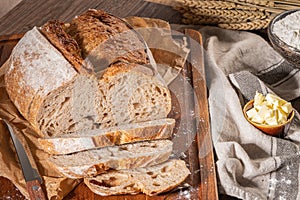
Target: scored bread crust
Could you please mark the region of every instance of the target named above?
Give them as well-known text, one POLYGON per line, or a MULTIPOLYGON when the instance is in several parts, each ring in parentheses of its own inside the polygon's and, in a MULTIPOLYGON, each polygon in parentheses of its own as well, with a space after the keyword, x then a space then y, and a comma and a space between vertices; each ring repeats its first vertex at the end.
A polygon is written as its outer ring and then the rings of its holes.
POLYGON ((83 151, 71 154, 50 156, 49 160, 50 164, 59 172, 66 177, 71 178, 80 178, 94 176, 102 173, 106 173, 110 169, 120 170, 121 169, 131 169, 133 168, 151 166, 166 161, 172 153, 172 146, 173 144, 171 140, 154 140, 152 141, 148 141, 128 144, 117 146, 106 147, 102 148, 83 151))
POLYGON ((116 18, 112 18, 109 14, 103 11, 99 10, 89 9, 88 11, 74 18, 67 27, 66 30, 78 43, 82 48, 83 53, 83 57, 86 57, 90 53, 96 48, 98 44, 102 43, 110 37, 117 34, 125 31, 129 29, 126 25, 116 18))
POLYGON ((82 73, 88 74, 93 72, 93 68, 88 62, 84 62, 84 61, 81 54, 81 50, 78 44, 75 39, 65 32, 64 28, 64 23, 54 20, 55 21, 50 21, 43 25, 40 29, 40 30, 46 37, 50 42, 50 43, 58 49, 71 64, 73 65, 77 72, 82 73))
POLYGON ((89 10, 73 19, 67 27, 66 30, 78 43, 82 50, 84 59, 89 57, 95 66, 99 62, 108 66, 114 62, 121 61, 131 63, 145 64, 148 63, 147 55, 145 51, 145 47, 143 43, 124 21, 101 10, 89 9, 89 10))
POLYGON ((172 159, 160 164, 148 167, 115 171, 115 170, 108 171, 108 173, 102 174, 92 177, 84 178, 84 183, 95 193, 102 196, 116 195, 127 194, 131 194, 144 193, 150 196, 156 195, 165 192, 169 191, 181 184, 187 177, 191 173, 183 160, 176 160, 172 159))
POLYGON ((103 129, 96 129, 83 132, 74 133, 63 135, 59 137, 45 138, 39 138, 38 141, 40 148, 50 154, 67 154, 95 148, 117 145, 129 143, 134 142, 150 140, 159 139, 168 139, 172 137, 173 129, 175 125, 175 120, 170 118, 166 118, 168 119, 163 119, 145 122, 137 123, 130 124, 111 128, 103 129))

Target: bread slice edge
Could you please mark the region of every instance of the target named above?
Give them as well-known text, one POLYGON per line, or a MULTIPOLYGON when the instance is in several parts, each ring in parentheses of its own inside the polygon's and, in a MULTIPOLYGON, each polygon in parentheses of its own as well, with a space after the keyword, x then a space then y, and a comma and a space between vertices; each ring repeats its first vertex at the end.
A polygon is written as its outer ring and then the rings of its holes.
POLYGON ((116 195, 127 194, 131 194, 144 193, 150 196, 156 195, 165 192, 169 191, 175 188, 182 183, 183 183, 190 173, 189 169, 186 166, 185 162, 182 160, 171 159, 163 163, 153 166, 142 168, 131 169, 127 170, 109 171, 108 173, 99 175, 94 177, 89 177, 84 179, 84 183, 95 193, 102 196, 116 195))
POLYGON ((169 139, 172 137, 173 129, 175 125, 175 120, 171 118, 162 119, 137 123, 125 125, 104 129, 96 129, 83 132, 74 133, 63 135, 59 137, 55 137, 41 138, 38 139, 39 147, 49 154, 58 155, 62 154, 66 154, 97 148, 118 145, 137 142, 144 141, 160 139, 169 139))

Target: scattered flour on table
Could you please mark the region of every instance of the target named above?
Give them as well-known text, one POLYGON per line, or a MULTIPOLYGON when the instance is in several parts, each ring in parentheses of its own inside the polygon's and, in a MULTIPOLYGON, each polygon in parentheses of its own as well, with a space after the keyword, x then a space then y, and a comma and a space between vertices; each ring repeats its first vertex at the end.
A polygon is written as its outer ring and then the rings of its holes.
POLYGON ((276 35, 283 41, 287 44, 298 49, 300 49, 300 11, 297 11, 293 13, 274 23, 273 32, 276 35))
POLYGON ((178 198, 175 200, 190 200, 196 198, 192 195, 194 194, 198 194, 198 192, 199 188, 197 187, 193 187, 186 183, 185 183, 182 189, 180 189, 178 198))

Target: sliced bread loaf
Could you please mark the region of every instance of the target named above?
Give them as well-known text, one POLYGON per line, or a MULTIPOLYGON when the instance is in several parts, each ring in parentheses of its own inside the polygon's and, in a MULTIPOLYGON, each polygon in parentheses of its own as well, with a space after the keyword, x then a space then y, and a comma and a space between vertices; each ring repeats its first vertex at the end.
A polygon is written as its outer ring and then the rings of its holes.
MULTIPOLYGON (((91 51, 94 47, 91 41, 97 38, 97 45, 108 38, 124 31, 130 31, 126 24, 117 18, 100 11, 93 10, 83 14, 83 18, 92 19, 97 22, 90 26, 83 24, 85 20, 80 21, 80 16, 70 24, 69 28, 72 35, 68 35, 66 25, 58 22, 50 22, 44 25, 41 29, 35 28, 25 34, 14 49, 9 60, 9 68, 5 76, 6 87, 9 96, 20 112, 42 136, 56 136, 79 131, 117 126, 130 123, 166 118, 171 108, 171 97, 168 88, 155 76, 149 67, 145 66, 148 62, 144 51, 134 51, 139 53, 128 54, 117 57, 109 67, 103 71, 101 78, 97 77, 88 64, 84 61, 82 56, 91 51), (81 48, 87 49, 81 53, 81 48), (79 46, 77 41, 82 41, 79 46), (78 24, 78 30, 74 28, 78 24)), ((139 38, 132 36, 128 41, 133 41, 139 46, 144 46, 139 38)), ((126 43, 120 45, 120 52, 126 43)), ((104 53, 113 55, 113 51, 104 53)))
POLYGON ((82 132, 73 133, 64 135, 57 137, 43 138, 39 138, 38 141, 41 148, 45 151, 50 154, 68 154, 80 151, 102 147, 117 145, 141 141, 159 139, 167 139, 171 138, 174 126, 175 126, 175 120, 170 118, 161 119, 146 122, 134 123, 128 124, 110 128, 102 129, 95 129, 82 132))
POLYGON ((108 173, 97 175, 99 176, 85 178, 84 181, 87 186, 95 193, 99 195, 106 196, 110 195, 131 194, 136 194, 141 192, 151 196, 154 195, 171 190, 179 185, 186 179, 190 172, 183 160, 167 160, 169 161, 153 166, 149 167, 114 171, 116 170, 109 171, 108 173))
POLYGON ((49 160, 54 167, 65 176, 69 178, 79 178, 93 176, 103 173, 110 169, 120 170, 121 169, 130 169, 140 167, 144 167, 154 165, 166 161, 169 157, 172 151, 172 147, 173 143, 169 140, 156 140, 150 141, 128 144, 119 146, 106 147, 97 149, 78 152, 73 154, 51 156, 49 160))

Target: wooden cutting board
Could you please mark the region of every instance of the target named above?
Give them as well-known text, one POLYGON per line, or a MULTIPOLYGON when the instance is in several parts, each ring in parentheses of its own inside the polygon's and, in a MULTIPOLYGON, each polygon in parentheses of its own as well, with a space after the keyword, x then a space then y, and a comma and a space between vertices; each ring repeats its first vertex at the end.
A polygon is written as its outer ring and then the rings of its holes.
MULTIPOLYGON (((178 148, 182 144, 189 144, 187 149, 182 153, 181 157, 186 161, 187 165, 192 173, 186 180, 190 188, 189 190, 185 189, 178 189, 161 195, 150 197, 142 194, 136 195, 128 195, 104 197, 97 195, 90 191, 84 183, 79 184, 71 193, 64 198, 67 200, 75 199, 96 200, 116 200, 127 199, 138 200, 147 199, 151 200, 170 199, 192 199, 213 200, 218 198, 213 148, 211 139, 209 117, 205 71, 203 59, 202 42, 201 33, 188 29, 183 31, 189 42, 189 47, 191 51, 188 58, 189 62, 186 63, 181 75, 175 79, 169 87, 176 88, 176 91, 182 95, 172 94, 173 108, 169 116, 176 119, 177 125, 184 122, 188 129, 193 131, 188 131, 176 138, 177 140, 176 147, 174 144, 174 149, 178 148), (183 102, 184 106, 179 107, 178 102, 183 102), (186 116, 185 119, 181 119, 181 116, 186 116), (191 86, 192 90, 186 89, 191 86)), ((13 48, 22 36, 22 34, 16 35, 0 36, 0 67, 7 60, 13 48)), ((10 198, 16 200, 21 199, 25 199, 22 195, 8 179, 0 176, 0 199, 6 199, 10 198)))

